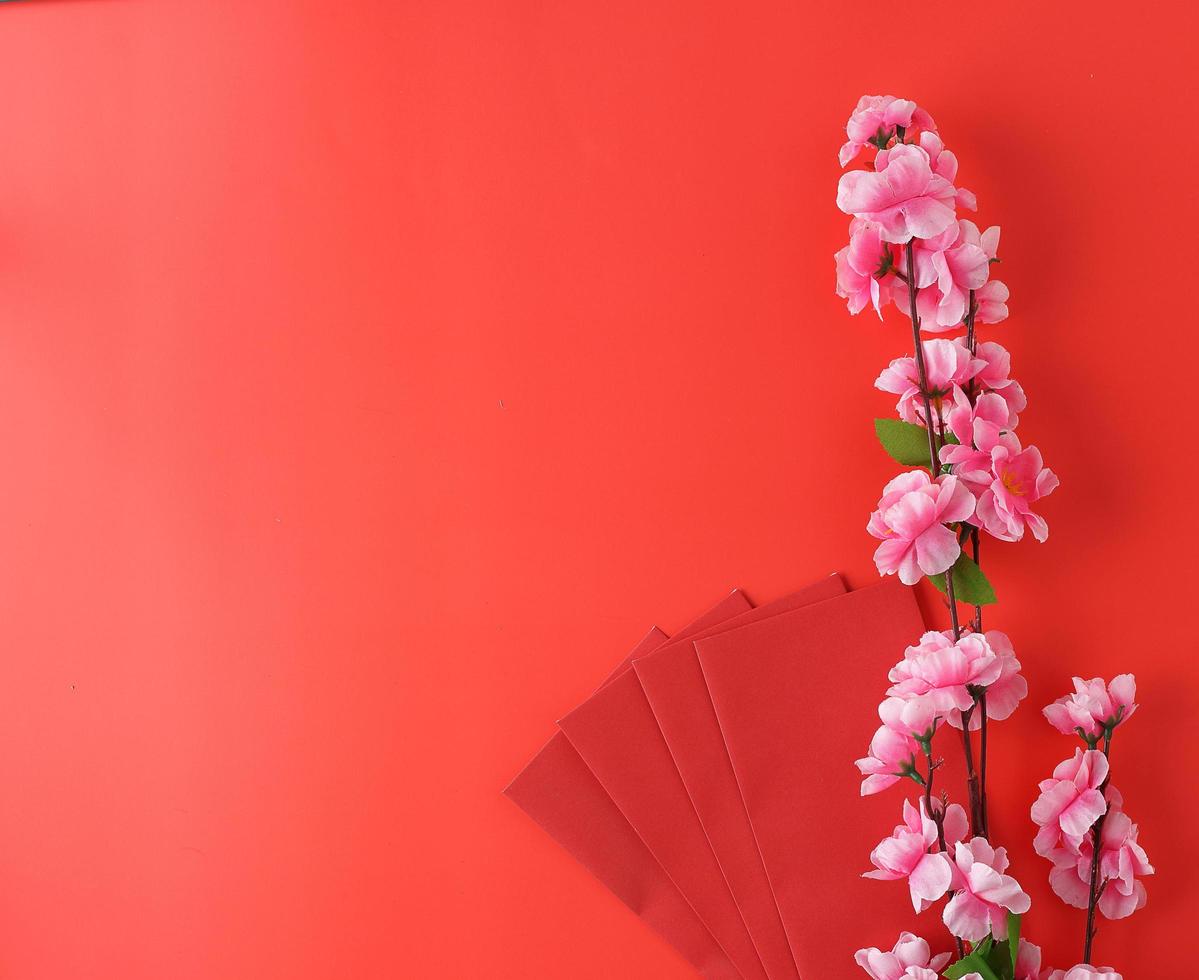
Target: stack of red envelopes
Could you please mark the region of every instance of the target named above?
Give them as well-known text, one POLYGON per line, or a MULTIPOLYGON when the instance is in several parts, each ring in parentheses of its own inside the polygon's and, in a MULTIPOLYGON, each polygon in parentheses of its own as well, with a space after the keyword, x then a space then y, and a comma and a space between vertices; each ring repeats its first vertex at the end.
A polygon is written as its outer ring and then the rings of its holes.
POLYGON ((853 951, 864 946, 891 948, 899 931, 914 924, 899 902, 886 900, 860 877, 871 850, 896 819, 896 800, 859 796, 861 777, 852 763, 866 752, 888 669, 924 629, 912 591, 891 581, 850 593, 835 576, 757 609, 737 590, 670 639, 655 627, 589 698, 560 720, 558 731, 504 792, 705 976, 749 980, 829 980, 854 976, 853 951))

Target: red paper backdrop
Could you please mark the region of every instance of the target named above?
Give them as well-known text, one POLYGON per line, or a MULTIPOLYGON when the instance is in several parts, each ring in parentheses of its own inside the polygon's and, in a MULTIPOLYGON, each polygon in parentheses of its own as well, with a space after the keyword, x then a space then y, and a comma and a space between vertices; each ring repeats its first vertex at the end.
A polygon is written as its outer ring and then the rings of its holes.
MULTIPOLYGON (((6 978, 686 977, 686 967, 499 793, 564 712, 655 622, 672 630, 734 584, 763 601, 836 568, 856 586, 874 580, 865 516, 893 467, 873 443, 869 419, 890 409, 870 382, 910 341, 901 321, 851 320, 833 293, 832 259, 847 222, 833 207, 841 126, 863 91, 915 97, 935 114, 988 223, 1000 222, 1013 317, 998 330, 1032 399, 1023 430, 1060 474, 1048 545, 989 547, 984 555, 1032 687, 1026 707, 993 740, 995 827, 1036 902, 1028 927, 1061 964, 1078 959, 1083 917, 1052 902, 1028 843, 1035 782, 1072 749, 1037 713, 1077 673, 1137 672, 1144 707, 1115 743, 1115 775, 1158 868, 1146 912, 1100 930, 1098 952, 1132 980, 1165 976, 1194 922, 1196 641, 1192 623, 1196 228, 1193 7, 1138 4, 1106 17, 1091 3, 892 8, 805 3, 128 0, 37 1, 0 7, 0 427, 6 462, 0 493, 0 970, 6 978)), ((906 902, 902 888, 879 885, 878 902, 906 902)), ((846 855, 845 876, 865 868, 865 855, 846 855)))

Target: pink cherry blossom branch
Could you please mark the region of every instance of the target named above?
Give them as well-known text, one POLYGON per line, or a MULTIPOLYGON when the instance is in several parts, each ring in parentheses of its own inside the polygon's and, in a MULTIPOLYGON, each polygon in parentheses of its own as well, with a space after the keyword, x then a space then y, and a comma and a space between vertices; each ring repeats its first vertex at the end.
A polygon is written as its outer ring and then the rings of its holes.
MULTIPOLYGON (((967 307, 967 313, 965 323, 967 329, 966 338, 966 346, 972 357, 976 354, 977 344, 975 329, 975 323, 977 312, 977 303, 975 295, 975 290, 971 289, 968 294, 967 307)), ((978 526, 973 525, 970 536, 975 564, 979 564, 980 546, 980 535, 978 526)), ((975 615, 974 628, 975 632, 982 632, 982 605, 975 605, 975 615)), ((976 401, 976 388, 975 381, 972 377, 967 383, 966 394, 972 404, 976 401)))
MULTIPOLYGON (((978 795, 980 799, 980 815, 982 819, 982 836, 990 839, 990 821, 987 811, 987 692, 983 691, 978 703, 981 713, 978 717, 978 795)), ((975 291, 971 289, 966 304, 966 347, 973 356, 979 347, 975 333, 975 318, 978 312, 978 304, 975 300, 975 291)), ((980 556, 982 535, 978 534, 977 525, 970 525, 970 543, 976 566, 982 567, 980 556)), ((982 605, 976 605, 974 628, 976 633, 982 633, 982 605)), ((975 383, 972 377, 966 387, 966 395, 973 404, 975 400, 975 383)))
MULTIPOLYGON (((984 690, 979 700, 980 722, 979 800, 980 835, 989 839, 989 818, 987 805, 986 782, 988 737, 986 695, 984 690)), ((977 310, 975 290, 971 289, 968 294, 965 324, 967 329, 966 344, 971 355, 976 354, 977 344, 975 325, 977 310)), ((977 525, 971 525, 970 537, 974 563, 981 568, 980 553, 980 533, 977 525)), ((976 604, 973 626, 975 633, 983 633, 982 604, 976 604)), ((973 377, 966 385, 966 394, 972 405, 976 399, 976 386, 973 377)))
MULTIPOLYGON (((1102 887, 1098 881, 1102 844, 1102 833, 1107 813, 1106 809, 1097 819, 1092 829, 1093 841, 1089 880, 1088 901, 1083 963, 1092 964, 1092 949, 1095 930, 1095 914, 1102 887)), ((1113 731, 1105 728, 1103 753, 1110 761, 1110 749, 1113 731)), ((1106 790, 1110 777, 1110 768, 1109 775, 1099 787, 1099 792, 1106 797, 1106 790)))
MULTIPOLYGON (((906 280, 909 296, 909 312, 913 334, 915 363, 917 368, 920 393, 926 424, 930 456, 930 472, 934 481, 940 474, 940 463, 932 410, 927 373, 920 333, 920 317, 918 312, 913 242, 909 241, 906 246, 906 259, 907 271, 906 280)), ((961 629, 958 620, 951 567, 945 571, 946 592, 955 641, 961 637, 961 629)))
MULTIPOLYGON (((976 323, 998 323, 1007 317, 1007 286, 989 277, 999 244, 999 227, 983 230, 957 215, 957 208, 976 209, 975 195, 956 185, 957 159, 946 149, 929 114, 914 103, 889 96, 863 96, 848 123, 840 158, 843 167, 868 146, 877 149, 873 164, 841 175, 836 204, 851 217, 849 243, 836 253, 837 289, 854 315, 871 306, 880 318, 892 303, 910 318, 914 355, 894 359, 874 385, 897 396, 901 426, 876 419, 878 438, 895 460, 911 466, 927 438, 928 470, 911 469, 888 482, 868 523, 879 574, 896 574, 908 586, 935 575, 946 596, 952 630, 926 632, 893 669, 869 756, 856 762, 863 775, 862 795, 872 795, 908 777, 922 786, 922 819, 905 799, 903 823, 871 853, 871 879, 906 879, 918 911, 947 896, 943 920, 955 939, 959 958, 953 974, 1040 976, 1040 950, 1023 938, 1011 945, 1011 971, 997 939, 1005 922, 1028 911, 1031 900, 1007 871, 1006 851, 990 846, 987 781, 990 722, 1006 719, 1028 692, 1010 641, 1002 631, 983 632, 984 577, 973 595, 983 529, 1002 541, 1046 538, 1049 526, 1031 507, 1059 485, 1035 446, 1024 448, 1013 432, 1027 403, 1022 388, 1009 374, 1010 355, 1000 344, 976 338, 976 323), (942 791, 935 801, 932 734, 945 719, 960 727, 969 794, 969 816, 942 791), (1002 953, 994 970, 977 970, 981 959, 964 951, 983 942, 1002 953), (921 336, 960 329, 966 336, 924 341, 921 336), (999 891, 974 886, 997 875, 999 891), (961 618, 959 594, 972 618, 961 618), (925 426, 925 438, 912 431, 913 424, 925 426), (949 862, 948 880, 939 862, 949 862)), ((1033 809, 1039 852, 1056 860, 1050 883, 1062 898, 1081 907, 1089 898, 1086 947, 1089 958, 1097 910, 1108 916, 1144 903, 1144 887, 1122 874, 1118 895, 1104 884, 1103 833, 1119 837, 1113 812, 1120 800, 1106 785, 1106 748, 1063 763, 1033 809), (1079 858, 1088 838, 1076 838, 1080 810, 1062 818, 1066 790, 1085 801, 1086 816, 1093 816, 1091 860, 1058 866, 1058 847, 1079 858)), ((1099 734, 1126 718, 1123 707, 1113 715, 1106 705, 1117 696, 1133 708, 1134 679, 1121 675, 1109 695, 1076 678, 1077 693, 1069 705, 1045 713, 1060 730, 1081 732, 1092 750, 1099 734)), ((854 960, 874 977, 879 956, 914 963, 930 976, 945 967, 949 954, 933 957, 926 942, 904 935, 890 955, 875 949, 858 950, 854 960)), ((1120 860, 1139 875, 1154 872, 1136 841, 1136 826, 1120 813, 1120 860)))
MULTIPOLYGON (((920 740, 921 747, 925 756, 927 764, 927 774, 925 782, 925 812, 936 826, 939 850, 944 854, 948 851, 944 828, 944 824, 946 812, 946 799, 942 800, 940 807, 934 808, 932 801, 932 791, 935 771, 939 763, 934 763, 931 750, 931 736, 927 739, 920 740)), ((965 956, 964 944, 960 938, 953 936, 959 959, 965 956)), ((952 898, 953 894, 952 890, 947 893, 947 900, 952 898)))
MULTIPOLYGON (((927 376, 920 333, 920 318, 917 307, 913 243, 906 244, 907 285, 909 296, 909 314, 912 325, 915 359, 929 446, 931 475, 935 480, 940 474, 940 463, 927 376)), ((979 777, 975 767, 969 729, 970 717, 974 709, 962 713, 962 744, 966 763, 971 825, 977 834, 985 836, 986 819, 982 809, 979 777)), ((958 618, 956 597, 954 591, 952 567, 944 572, 948 605, 955 642, 961 639, 962 631, 958 618)))
POLYGON ((977 836, 986 836, 984 832, 984 821, 981 811, 981 797, 979 779, 975 766, 972 743, 969 733, 969 728, 976 706, 960 713, 961 723, 962 744, 967 770, 968 793, 971 807, 971 826, 977 836))
POLYGON ((989 818, 987 804, 986 778, 987 770, 988 716, 986 694, 984 689, 979 698, 980 722, 980 754, 979 773, 980 781, 979 790, 980 796, 981 836, 989 840, 989 818))

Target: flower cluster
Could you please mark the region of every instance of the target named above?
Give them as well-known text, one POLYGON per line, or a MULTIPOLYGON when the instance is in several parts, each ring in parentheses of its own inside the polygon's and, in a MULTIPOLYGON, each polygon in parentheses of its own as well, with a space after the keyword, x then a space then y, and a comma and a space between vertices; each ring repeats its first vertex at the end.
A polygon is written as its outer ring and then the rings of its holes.
POLYGON ((902 307, 913 299, 908 289, 897 287, 899 281, 916 286, 915 304, 930 331, 954 330, 972 312, 983 323, 996 323, 1007 317, 1008 289, 1001 281, 990 279, 990 266, 996 262, 1000 231, 996 226, 981 232, 973 222, 957 218, 957 208, 977 209, 973 193, 955 186, 959 162, 944 146, 929 115, 913 103, 888 96, 865 96, 847 123, 848 140, 839 154, 843 166, 854 160, 867 145, 877 150, 869 169, 849 171, 839 180, 837 206, 851 216, 850 243, 837 254, 837 289, 855 315, 869 303, 881 317, 883 305, 893 301, 902 307), (914 242, 907 271, 901 269, 900 247, 914 242), (971 311, 970 292, 977 304, 971 311))
POLYGON ((1062 734, 1078 734, 1092 748, 1105 733, 1109 737, 1115 728, 1131 717, 1137 706, 1134 702, 1136 693, 1135 678, 1130 673, 1114 677, 1109 686, 1100 677, 1086 681, 1078 677, 1073 678, 1075 692, 1059 699, 1042 710, 1047 719, 1062 734))
POLYGON ((1064 697, 1043 709, 1052 726, 1065 734, 1078 734, 1088 747, 1077 748, 1073 757, 1057 765, 1051 778, 1040 782, 1041 794, 1032 807, 1031 818, 1039 828, 1034 843, 1037 853, 1054 864, 1049 876, 1052 889, 1066 904, 1086 910, 1093 905, 1108 919, 1125 918, 1144 906, 1148 895, 1141 879, 1155 872, 1138 840, 1139 829, 1124 811, 1122 795, 1108 782, 1110 770, 1108 756, 1114 731, 1130 717, 1137 707, 1135 677, 1124 673, 1105 685, 1104 680, 1074 678, 1075 693, 1064 697), (1094 748, 1101 741, 1104 749, 1094 748))
POLYGON ((928 942, 908 932, 903 932, 893 948, 889 953, 873 948, 859 950, 855 956, 855 961, 874 980, 935 980, 951 957, 948 953, 932 956, 928 942))
POLYGON ((881 541, 874 558, 880 574, 898 573, 904 584, 914 584, 921 576, 945 573, 961 555, 962 528, 980 528, 997 539, 1010 542, 1021 540, 1027 528, 1042 543, 1048 536, 1047 522, 1033 508, 1056 489, 1059 481, 1034 445, 1024 449, 1014 430, 1028 401, 1020 384, 1009 377, 1010 355, 995 342, 976 343, 972 350, 967 339, 921 340, 921 358, 903 356, 892 361, 875 382, 877 389, 897 395, 897 415, 908 425, 927 428, 926 412, 932 415, 933 431, 929 437, 937 446, 937 476, 918 469, 904 473, 887 484, 868 524, 868 532, 881 541))
POLYGON ((930 115, 911 102, 886 96, 864 96, 848 122, 842 164, 857 159, 865 148, 874 148, 874 160, 841 176, 836 201, 850 217, 850 242, 836 254, 837 290, 855 315, 869 304, 882 318, 884 307, 892 303, 911 318, 915 335, 966 330, 965 336, 919 340, 913 355, 896 358, 877 378, 875 387, 898 396, 897 413, 906 424, 927 430, 930 475, 912 470, 887 484, 867 527, 880 542, 874 558, 881 574, 897 573, 906 584, 950 571, 961 555, 961 540, 977 528, 1003 541, 1019 541, 1028 529, 1039 542, 1047 538, 1048 526, 1035 507, 1059 485, 1035 446, 1024 448, 1015 431, 1027 402, 1021 385, 1010 377, 1010 355, 1000 344, 975 340, 975 324, 999 322, 1007 317, 1008 287, 989 275, 998 258, 1000 228, 981 230, 974 222, 958 217, 958 208, 976 209, 975 195, 957 187, 958 160, 944 145, 930 115))
MULTIPOLYGON (((890 456, 910 468, 886 484, 866 528, 879 543, 873 557, 880 575, 896 574, 908 586, 927 576, 947 596, 952 629, 926 632, 891 670, 867 755, 857 761, 863 797, 910 780, 920 791, 918 800, 903 800, 901 822, 871 851, 868 879, 905 883, 916 914, 938 905, 958 956, 948 975, 973 980, 1000 976, 1014 980, 1120 980, 1114 969, 1089 966, 1092 928, 1089 915, 1084 964, 1043 974, 1040 948, 1026 940, 1006 941, 1032 903, 1008 869, 1007 851, 989 840, 986 782, 987 725, 1010 717, 1029 690, 1009 637, 982 627, 983 606, 996 599, 978 564, 982 533, 1004 542, 1048 538, 1040 503, 1059 486, 1036 446, 1024 446, 1016 432, 1028 402, 1003 345, 976 337, 976 326, 1007 319, 1009 288, 990 274, 998 260, 999 227, 982 228, 958 212, 978 209, 974 194, 958 186, 958 160, 945 146, 930 114, 913 102, 887 96, 864 96, 848 121, 841 165, 865 159, 864 165, 841 175, 836 205, 849 216, 849 243, 835 255, 837 291, 854 315, 869 306, 881 317, 893 305, 911 322, 912 354, 892 359, 874 386, 896 397, 896 419, 876 419, 876 433, 890 456), (947 726, 957 730, 966 762, 969 810, 932 791, 937 768, 933 740, 947 726), (957 602, 973 607, 973 619, 959 622, 957 602)), ((1130 674, 1111 682, 1075 680, 1075 693, 1044 709, 1059 731, 1078 734, 1087 745, 1045 779, 1031 813, 1038 827, 1034 848, 1052 862, 1051 887, 1067 902, 1117 919, 1144 905, 1142 877, 1153 872, 1117 792, 1107 784, 1111 732, 1134 713, 1135 684, 1130 674)), ((905 931, 891 950, 859 949, 854 960, 873 980, 935 980, 954 954, 933 955, 929 943, 905 931)))
MULTIPOLYGON (((932 739, 943 721, 965 731, 978 726, 986 704, 994 721, 1009 717, 1028 690, 1008 636, 1001 632, 965 633, 955 640, 952 632, 928 631, 888 673, 890 684, 878 712, 883 723, 871 741, 870 755, 856 763, 863 776, 862 795, 877 793, 907 777, 925 790, 918 805, 903 801, 903 822, 870 853, 873 868, 865 877, 886 881, 906 880, 915 912, 919 913, 949 895, 941 917, 952 935, 975 944, 989 935, 996 939, 1007 938, 1007 913, 1021 914, 1029 908, 1029 899, 1014 878, 1005 874, 1009 862, 1004 848, 993 848, 984 836, 970 836, 970 822, 962 805, 933 802, 932 785, 937 766, 932 756, 932 739)), ((976 828, 980 819, 976 808, 973 815, 976 828)))
POLYGON ((962 728, 963 718, 971 714, 969 723, 976 730, 980 725, 980 715, 971 715, 977 703, 985 697, 989 719, 1000 722, 1010 716, 1027 693, 1027 684, 1020 671, 1021 667, 1008 635, 996 629, 982 633, 966 632, 955 641, 951 631, 925 633, 917 645, 908 647, 902 660, 894 666, 888 675, 892 685, 887 692, 888 696, 907 702, 928 702, 938 718, 943 718, 955 727, 962 728))
POLYGON ((951 631, 926 633, 916 645, 907 647, 903 658, 887 674, 891 684, 878 710, 882 722, 871 741, 868 755, 855 763, 864 777, 860 791, 863 796, 882 792, 906 777, 922 787, 926 782, 919 770, 918 753, 931 751, 931 740, 939 724, 947 721, 953 728, 980 729, 983 713, 975 710, 985 700, 987 717, 996 722, 1009 718, 1028 690, 1008 635, 995 629, 982 633, 966 632, 955 641, 951 631))

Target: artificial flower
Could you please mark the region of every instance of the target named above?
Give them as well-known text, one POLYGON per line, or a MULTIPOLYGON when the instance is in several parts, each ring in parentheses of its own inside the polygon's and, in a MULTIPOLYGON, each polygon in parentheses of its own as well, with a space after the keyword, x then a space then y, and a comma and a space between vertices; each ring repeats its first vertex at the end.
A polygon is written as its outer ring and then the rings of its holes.
POLYGON ((968 843, 958 842, 955 847, 951 887, 954 892, 943 913, 943 921, 954 936, 973 943, 980 941, 989 934, 997 940, 1007 939, 1007 912, 1022 914, 1028 911, 1032 901, 1014 878, 1005 874, 1008 860, 1005 848, 993 848, 984 838, 976 837, 968 843))
POLYGON ((945 525, 966 520, 973 514, 975 502, 969 490, 952 476, 943 476, 934 481, 924 470, 914 470, 900 475, 888 483, 868 524, 868 532, 882 542, 875 551, 874 559, 880 575, 897 573, 904 584, 913 585, 923 576, 945 572, 958 558, 960 551, 957 535, 945 525))
POLYGON ((843 174, 838 184, 837 205, 843 212, 880 224, 882 240, 902 245, 916 238, 931 238, 944 232, 955 220, 956 190, 948 180, 933 171, 928 152, 917 145, 900 144, 885 152, 881 161, 876 159, 876 171, 855 170, 843 174))
MULTIPOLYGON (((1099 911, 1108 919, 1125 918, 1144 906, 1147 900, 1146 888, 1140 878, 1154 874, 1155 870, 1138 841, 1139 829, 1123 810, 1120 794, 1110 787, 1107 791, 1109 808, 1103 824, 1097 882, 1102 889, 1098 903, 1099 911)), ((1051 887, 1064 902, 1077 908, 1087 908, 1089 903, 1091 865, 1094 852, 1093 835, 1088 835, 1074 854, 1066 848, 1057 848, 1051 856, 1055 866, 1049 876, 1051 887)))
POLYGON ((1023 938, 1019 938, 1017 957, 1014 967, 1014 980, 1040 980, 1042 953, 1040 947, 1023 938))
POLYGON ((895 262, 894 247, 882 241, 879 226, 855 217, 850 224, 850 243, 835 254, 837 276, 837 295, 847 299, 850 313, 855 315, 870 304, 882 319, 881 307, 890 301, 895 290, 895 278, 885 274, 895 262))
POLYGON ((1021 385, 1010 377, 1010 353, 1001 345, 992 341, 976 343, 973 356, 983 362, 975 377, 976 383, 981 391, 991 391, 997 393, 1007 402, 1009 410, 1008 429, 1015 429, 1019 421, 1019 413, 1027 407, 1027 399, 1021 385))
POLYGON ((855 962, 874 980, 934 980, 951 958, 949 952, 932 956, 929 944, 923 939, 907 931, 901 933, 892 951, 882 951, 877 948, 864 948, 855 952, 855 962), (932 974, 932 978, 927 978, 916 971, 923 970, 932 974))
MULTIPOLYGON (((1008 314, 1007 302, 1009 297, 1008 287, 1001 281, 989 279, 989 268, 988 277, 984 284, 975 288, 975 323, 997 323, 1007 318, 1008 314)), ((997 254, 1000 237, 1000 226, 992 226, 981 232, 974 222, 963 219, 958 222, 961 229, 961 237, 964 242, 980 247, 987 257, 989 265, 998 261, 997 254)))
POLYGON ((960 236, 961 241, 980 247, 990 262, 998 261, 997 253, 1001 232, 1000 226, 992 226, 981 232, 976 223, 967 219, 961 219, 959 222, 960 236))
POLYGON ((942 445, 939 458, 943 464, 953 466, 953 474, 965 483, 979 497, 989 486, 993 478, 991 452, 1011 429, 1010 412, 1007 402, 997 393, 987 392, 978 395, 973 404, 963 390, 959 386, 953 392, 954 406, 945 415, 946 425, 958 442, 942 445))
POLYGON ((1049 534, 1047 522, 1032 510, 1033 505, 1053 492, 1060 482, 1054 472, 1044 466, 1040 452, 1034 445, 1022 450, 1017 439, 1013 436, 1000 442, 991 449, 992 482, 979 497, 977 503, 978 523, 989 533, 1001 540, 1016 541, 1022 539, 1026 526, 1038 541, 1044 542, 1049 534))
POLYGON ((991 279, 975 292, 976 311, 975 322, 994 324, 1006 320, 1009 314, 1007 303, 1010 296, 1010 291, 1006 284, 1000 280, 991 279))
MULTIPOLYGON (((891 835, 879 843, 869 857, 876 869, 864 873, 863 877, 887 881, 907 879, 914 909, 919 914, 945 894, 952 878, 951 864, 946 853, 933 850, 939 843, 937 824, 927 815, 922 798, 919 811, 905 799, 903 806, 903 823, 895 827, 891 835)), ((967 834, 967 822, 964 810, 960 805, 953 804, 946 808, 943 827, 947 847, 962 840, 967 834)))
POLYGON ((853 160, 864 147, 871 144, 884 148, 889 141, 897 136, 896 127, 902 127, 907 131, 914 127, 924 130, 935 131, 936 127, 930 115, 910 100, 903 100, 889 96, 862 96, 850 117, 846 127, 847 141, 841 148, 839 154, 840 165, 844 166, 853 160))
POLYGON ((918 746, 914 738, 884 724, 875 733, 871 741, 868 755, 854 763, 864 777, 860 791, 862 796, 872 795, 888 788, 903 778, 911 778, 916 771, 916 756, 918 746))
POLYGON ((1073 677, 1074 693, 1060 698, 1043 709, 1044 715, 1056 729, 1064 734, 1080 733, 1091 745, 1106 731, 1110 731, 1130 718, 1137 708, 1135 675, 1122 673, 1107 684, 1100 678, 1085 679, 1073 677))
POLYGON ((1053 970, 1045 980, 1122 980, 1121 975, 1111 967, 1096 967, 1086 964, 1082 964, 1067 970, 1053 970))
POLYGON ((1057 848, 1064 847, 1077 854, 1084 837, 1098 818, 1107 811, 1107 803, 1100 789, 1107 780, 1109 769, 1108 761, 1102 752, 1078 748, 1073 757, 1060 763, 1055 769, 1052 778, 1039 782, 1041 794, 1031 807, 1031 818, 1040 828, 1034 840, 1034 850, 1043 857, 1050 857, 1057 848))
POLYGON ((919 262, 928 267, 924 271, 918 284, 924 286, 918 294, 917 303, 922 329, 932 332, 950 330, 960 325, 968 311, 969 292, 980 288, 988 281, 990 260, 981 245, 965 240, 962 227, 968 222, 960 221, 920 251, 919 262))
POLYGON ((971 355, 965 344, 958 340, 933 339, 921 342, 928 391, 922 393, 918 366, 914 356, 895 358, 874 382, 877 389, 900 396, 897 405, 897 412, 902 419, 910 423, 925 425, 923 395, 927 393, 934 416, 934 426, 942 416, 944 401, 953 399, 955 391, 987 367, 987 362, 971 355))
POLYGON ((879 706, 878 713, 885 726, 917 740, 927 742, 934 734, 936 725, 942 714, 932 698, 904 698, 889 696, 879 706))
MULTIPOLYGON (((1021 672, 1021 665, 1014 653, 1014 647, 1006 633, 996 630, 990 630, 982 634, 990 650, 999 659, 1000 669, 998 678, 985 686, 984 694, 988 721, 1002 721, 1009 718, 1028 691, 1027 682, 1021 672)), ((978 730, 981 726, 981 711, 976 711, 970 717, 970 730, 978 730)), ((948 717, 949 723, 954 727, 961 729, 961 715, 951 713, 948 717)))
POLYGON ((906 648, 903 659, 892 668, 888 676, 892 684, 886 694, 897 699, 921 699, 929 702, 938 713, 946 716, 971 709, 976 701, 972 689, 982 689, 998 681, 1002 672, 1002 662, 983 634, 967 633, 955 642, 951 632, 928 631, 922 636, 918 644, 906 648))
MULTIPOLYGON (((917 141, 929 156, 931 166, 934 173, 944 178, 952 184, 956 182, 958 163, 956 156, 951 152, 945 149, 942 141, 934 130, 920 133, 917 141)), ((977 210, 976 197, 973 192, 960 188, 955 188, 955 204, 970 210, 977 210)))

